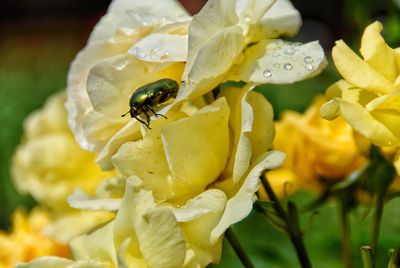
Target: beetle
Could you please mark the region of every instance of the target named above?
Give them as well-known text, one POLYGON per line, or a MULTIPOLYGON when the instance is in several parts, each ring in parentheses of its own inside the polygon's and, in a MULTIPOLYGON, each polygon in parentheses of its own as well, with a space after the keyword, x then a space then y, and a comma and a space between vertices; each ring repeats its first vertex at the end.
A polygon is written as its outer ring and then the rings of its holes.
POLYGON ((165 78, 147 84, 138 88, 135 92, 131 95, 129 103, 130 108, 128 112, 120 116, 123 117, 129 114, 134 118, 143 124, 150 130, 150 111, 155 117, 161 116, 167 119, 164 115, 156 113, 153 107, 161 104, 165 102, 171 98, 176 98, 179 87, 178 83, 174 80, 165 78), (146 122, 138 117, 144 115, 146 119, 146 122))

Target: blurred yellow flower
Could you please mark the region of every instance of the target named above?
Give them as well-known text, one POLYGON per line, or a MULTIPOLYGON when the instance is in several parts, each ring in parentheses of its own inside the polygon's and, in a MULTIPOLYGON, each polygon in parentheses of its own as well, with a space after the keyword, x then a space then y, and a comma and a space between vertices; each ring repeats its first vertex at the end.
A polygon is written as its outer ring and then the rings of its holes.
POLYGON ((397 152, 394 157, 394 161, 398 174, 400 174, 400 152, 398 149, 400 145, 400 55, 399 49, 393 49, 388 46, 380 34, 382 30, 382 26, 378 21, 369 25, 365 30, 361 42, 361 47, 360 51, 363 59, 359 57, 341 40, 337 41, 332 53, 333 58, 337 69, 344 79, 339 81, 328 88, 326 95, 331 100, 321 108, 321 116, 327 119, 335 119, 340 113, 348 123, 358 132, 365 136, 374 144, 381 147, 385 146, 394 147, 397 152))
POLYGON ((12 176, 16 187, 20 192, 32 195, 41 206, 50 210, 52 223, 46 229, 46 233, 58 241, 65 243, 72 238, 85 232, 97 225, 113 217, 113 213, 101 212, 82 212, 72 209, 67 202, 67 197, 72 194, 75 189, 79 188, 94 195, 99 182, 114 174, 114 172, 103 172, 94 162, 95 157, 94 153, 88 152, 79 147, 67 125, 67 117, 64 105, 66 98, 65 92, 59 92, 49 98, 43 108, 32 113, 24 122, 24 137, 21 144, 17 148, 12 163, 12 176))
POLYGON ((44 235, 44 230, 50 223, 49 215, 42 210, 36 208, 28 215, 20 209, 18 209, 14 212, 13 219, 13 225, 10 232, 0 231, 0 268, 11 268, 18 262, 26 262, 42 256, 49 255, 64 257, 69 257, 69 250, 67 246, 52 240, 44 235))
POLYGON ((70 210, 66 201, 67 197, 73 192, 75 188, 80 188, 89 193, 94 194, 96 187, 100 181, 114 174, 114 172, 104 172, 94 163, 95 155, 80 148, 78 144, 75 142, 74 137, 67 125, 67 115, 64 107, 64 103, 66 99, 65 92, 59 92, 49 98, 43 108, 32 113, 24 122, 24 136, 14 155, 12 165, 12 173, 15 186, 20 192, 30 194, 43 206, 52 209, 55 214, 70 210))
POLYGON ((286 153, 287 157, 281 167, 275 170, 268 172, 267 176, 272 186, 279 193, 284 194, 285 183, 289 183, 290 187, 287 189, 291 191, 303 187, 319 188, 321 179, 330 180, 340 180, 366 163, 366 159, 359 150, 354 140, 352 127, 341 118, 337 118, 332 121, 323 120, 319 115, 320 106, 327 100, 323 97, 319 95, 312 103, 305 113, 301 114, 291 111, 284 112, 281 119, 276 124, 276 135, 273 145, 274 149, 281 151, 286 153))

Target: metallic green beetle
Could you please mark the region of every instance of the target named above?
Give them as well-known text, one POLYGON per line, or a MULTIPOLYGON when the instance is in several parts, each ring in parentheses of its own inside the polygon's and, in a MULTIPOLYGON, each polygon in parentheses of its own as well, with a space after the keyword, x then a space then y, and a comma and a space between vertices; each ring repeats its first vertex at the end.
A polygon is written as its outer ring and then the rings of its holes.
POLYGON ((163 103, 171 98, 175 98, 177 94, 179 87, 178 83, 171 79, 165 78, 145 85, 137 89, 132 95, 129 102, 130 110, 126 113, 120 116, 123 117, 129 113, 131 117, 136 119, 150 129, 150 112, 157 117, 160 116, 166 118, 164 115, 156 113, 153 108, 154 107, 163 103), (139 118, 140 115, 144 115, 146 119, 146 122, 139 118))

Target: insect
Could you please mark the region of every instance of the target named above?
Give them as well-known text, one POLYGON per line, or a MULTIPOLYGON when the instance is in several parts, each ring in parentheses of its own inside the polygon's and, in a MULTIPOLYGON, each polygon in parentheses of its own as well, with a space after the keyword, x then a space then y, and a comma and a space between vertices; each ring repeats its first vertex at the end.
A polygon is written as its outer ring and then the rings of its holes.
POLYGON ((145 85, 140 87, 131 95, 129 103, 130 108, 128 112, 122 115, 122 117, 126 116, 129 113, 133 119, 134 118, 143 124, 150 130, 150 111, 155 117, 161 116, 167 119, 164 115, 156 113, 153 107, 154 107, 163 103, 171 98, 175 98, 177 94, 179 87, 178 83, 172 79, 164 78, 156 81, 145 85), (138 117, 143 115, 146 121, 142 120, 142 119, 138 117))

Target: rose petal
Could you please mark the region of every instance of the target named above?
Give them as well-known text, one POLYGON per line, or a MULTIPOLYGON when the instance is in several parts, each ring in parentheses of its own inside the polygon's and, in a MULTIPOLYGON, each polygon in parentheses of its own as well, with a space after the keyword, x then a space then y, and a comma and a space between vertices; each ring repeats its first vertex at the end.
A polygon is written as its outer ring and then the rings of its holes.
POLYGON ((178 1, 168 0, 156 0, 158 1, 150 0, 145 1, 133 0, 113 0, 109 7, 106 15, 102 17, 95 27, 89 39, 90 42, 97 40, 105 39, 113 36, 116 30, 122 27, 136 28, 144 26, 150 26, 158 21, 162 22, 162 18, 173 18, 177 20, 187 20, 189 16, 183 7, 179 3, 178 1))
POLYGON ((46 267, 63 268, 67 267, 75 263, 71 260, 63 258, 52 256, 46 256, 44 257, 38 258, 28 263, 17 263, 15 267, 16 268, 41 268, 46 267))
POLYGON ((182 62, 186 61, 188 50, 188 35, 177 35, 167 34, 155 33, 147 36, 142 39, 127 51, 134 55, 143 61, 156 62, 182 62))
POLYGON ((101 211, 117 211, 119 208, 121 204, 121 199, 94 199, 89 196, 84 192, 78 189, 76 189, 73 194, 68 197, 67 200, 71 207, 84 210, 101 211))
POLYGON ((399 73, 396 55, 393 49, 390 48, 380 34, 383 28, 381 23, 377 21, 371 24, 366 28, 362 37, 360 51, 365 61, 377 71, 385 77, 388 81, 393 82, 395 81, 399 73))
POLYGON ((181 267, 184 261, 186 250, 185 241, 173 213, 167 207, 156 207, 151 192, 142 190, 137 178, 128 178, 124 200, 115 220, 115 237, 117 245, 121 245, 129 236, 134 244, 136 240, 140 252, 132 252, 131 246, 129 252, 134 258, 138 254, 142 256, 145 262, 148 267, 181 267))
POLYGON ((268 169, 273 169, 281 165, 285 157, 284 153, 276 151, 270 151, 259 156, 258 161, 256 161, 253 167, 246 177, 237 193, 233 197, 228 200, 224 213, 220 221, 211 234, 211 241, 217 241, 229 226, 238 222, 247 216, 251 211, 252 205, 256 198, 255 193, 258 189, 259 181, 259 177, 262 173, 264 171, 268 169))
POLYGON ((287 84, 292 83, 312 77, 320 73, 326 65, 323 49, 317 41, 308 43, 301 45, 297 45, 279 40, 275 41, 269 40, 263 40, 258 43, 248 48, 244 53, 244 60, 233 68, 231 76, 231 80, 260 83, 283 84, 287 84))
POLYGON ((344 78, 346 80, 356 87, 362 88, 367 90, 373 93, 380 94, 384 94, 388 93, 392 90, 393 86, 383 75, 373 68, 366 62, 359 58, 342 40, 338 40, 336 44, 332 51, 332 55, 335 65, 339 72, 344 78))
POLYGON ((161 135, 169 167, 173 176, 174 190, 183 193, 197 193, 203 191, 207 185, 217 179, 224 169, 229 155, 229 130, 228 126, 229 114, 229 108, 224 98, 219 98, 213 104, 206 106, 191 116, 164 126, 161 130, 161 135))
POLYGON ((400 145, 400 140, 396 138, 395 133, 381 122, 375 118, 363 107, 360 104, 356 103, 349 102, 345 100, 340 100, 341 111, 343 116, 346 120, 354 129, 368 138, 375 144, 378 146, 396 146, 400 145))
POLYGON ((91 233, 83 235, 74 239, 70 243, 70 247, 74 257, 74 260, 78 261, 85 261, 103 264, 104 265, 112 265, 117 267, 116 251, 115 250, 113 230, 114 230, 114 223, 113 221, 98 229, 91 233))
POLYGON ((263 35, 269 38, 276 38, 282 35, 291 36, 296 34, 300 28, 302 22, 300 12, 294 8, 292 4, 289 0, 277 0, 272 6, 265 14, 257 24, 262 27, 263 35))

